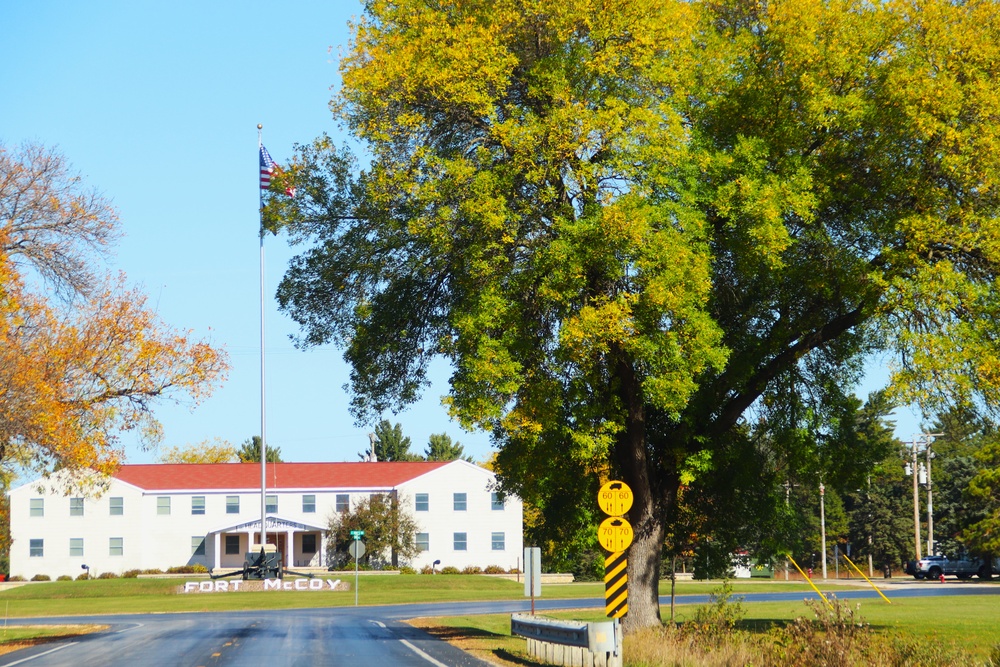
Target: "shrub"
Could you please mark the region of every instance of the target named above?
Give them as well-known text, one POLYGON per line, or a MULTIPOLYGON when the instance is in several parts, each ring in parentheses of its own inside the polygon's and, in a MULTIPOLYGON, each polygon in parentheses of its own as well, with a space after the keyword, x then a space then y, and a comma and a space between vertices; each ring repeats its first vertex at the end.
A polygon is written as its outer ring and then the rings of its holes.
POLYGON ((420 574, 434 574, 434 571, 435 572, 433 567, 429 565, 426 565, 428 566, 424 566, 420 571, 420 574))
POLYGON ((488 574, 505 574, 507 570, 497 565, 488 565, 483 571, 483 573, 488 574))
POLYGON ((86 572, 84 572, 77 576, 76 579, 78 581, 90 580, 90 575, 86 572))
POLYGON ((61 576, 57 577, 56 581, 72 581, 73 579, 71 576, 67 575, 59 575, 61 576))
POLYGON ((733 586, 728 580, 724 580, 721 586, 713 591, 710 596, 710 604, 698 607, 695 611, 692 621, 683 625, 686 631, 695 633, 701 639, 714 643, 718 643, 733 631, 736 625, 744 617, 743 596, 733 596, 733 586))
POLYGON ((97 579, 115 579, 120 578, 118 574, 111 572, 104 572, 97 576, 97 579))
POLYGON ((519 568, 513 567, 515 568, 511 568, 506 572, 509 574, 520 574, 521 572, 519 568))
POLYGON ((131 569, 133 570, 128 570, 122 573, 121 578, 137 578, 141 571, 137 569, 131 569))
POLYGON ((482 574, 482 569, 477 566, 467 566, 462 570, 462 574, 468 574, 473 575, 478 574, 482 574))
POLYGON ((207 573, 207 569, 204 565, 198 564, 177 566, 168 568, 166 572, 169 574, 192 574, 207 573))
POLYGON ((417 574, 417 571, 413 567, 407 566, 403 566, 399 568, 400 574, 417 574))
POLYGON ((444 566, 440 571, 441 574, 460 574, 459 568, 452 566, 444 566))
POLYGON ((9 578, 8 576, 7 581, 16 582, 21 582, 26 581, 24 577, 19 575, 15 575, 10 577, 9 578))
POLYGON ((151 575, 164 574, 163 570, 156 568, 146 569, 141 571, 140 574, 146 574, 151 575))
POLYGON ((35 574, 31 579, 31 581, 51 581, 50 576, 45 574, 35 574))

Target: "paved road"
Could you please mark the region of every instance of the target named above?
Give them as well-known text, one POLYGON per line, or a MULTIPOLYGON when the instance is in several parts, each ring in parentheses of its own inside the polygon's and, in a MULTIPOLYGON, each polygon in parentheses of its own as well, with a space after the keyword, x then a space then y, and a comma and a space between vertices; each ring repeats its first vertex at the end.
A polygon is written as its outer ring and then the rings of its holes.
MULTIPOLYGON (((70 640, 55 642, 0 656, 0 667, 100 666, 105 667, 265 667, 341 665, 355 667, 433 666, 438 667, 488 667, 485 663, 402 622, 406 619, 424 616, 463 615, 528 611, 529 601, 501 601, 312 609, 248 612, 195 613, 46 618, 45 623, 95 623, 111 625, 108 631, 70 640)), ((895 585, 887 594, 892 598, 927 596, 1000 594, 1000 585, 895 585)), ((536 599, 536 611, 572 608, 603 607, 603 599, 554 600, 536 599)), ((800 600, 815 594, 800 592, 745 594, 746 602, 800 600)), ((875 591, 819 585, 824 592, 833 591, 841 599, 877 599, 875 591)), ((678 604, 705 604, 709 595, 679 596, 678 604)), ((37 624, 40 619, 18 619, 9 624, 37 624)), ((669 598, 664 597, 660 604, 669 605, 669 598)))

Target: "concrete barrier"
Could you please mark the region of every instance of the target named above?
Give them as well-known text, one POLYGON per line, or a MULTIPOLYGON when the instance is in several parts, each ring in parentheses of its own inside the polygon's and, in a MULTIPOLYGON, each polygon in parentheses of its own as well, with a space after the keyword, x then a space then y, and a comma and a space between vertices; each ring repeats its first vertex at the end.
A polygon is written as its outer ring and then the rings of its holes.
POLYGON ((546 663, 571 667, 622 667, 621 642, 622 638, 621 627, 617 619, 601 622, 564 621, 523 614, 511 614, 511 634, 527 638, 527 649, 530 656, 546 663))

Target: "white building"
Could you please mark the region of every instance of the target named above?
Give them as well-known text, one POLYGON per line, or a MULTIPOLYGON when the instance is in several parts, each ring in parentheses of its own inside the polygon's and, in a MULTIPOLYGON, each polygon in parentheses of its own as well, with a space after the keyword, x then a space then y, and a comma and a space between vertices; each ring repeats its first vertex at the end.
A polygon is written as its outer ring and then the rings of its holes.
MULTIPOLYGON (((87 497, 59 487, 58 476, 22 485, 10 491, 10 574, 30 578, 36 574, 77 576, 87 564, 93 575, 200 563, 211 569, 240 569, 251 544, 259 542, 261 507, 261 464, 152 464, 122 466, 100 497, 87 497)), ((277 544, 289 568, 326 566, 326 531, 332 514, 354 507, 358 501, 374 494, 393 494, 417 522, 419 555, 408 564, 418 569, 439 560, 438 567, 499 566, 507 569, 518 566, 522 548, 522 503, 516 497, 501 498, 493 489, 494 473, 465 461, 437 462, 281 463, 266 465, 267 541, 277 544)))

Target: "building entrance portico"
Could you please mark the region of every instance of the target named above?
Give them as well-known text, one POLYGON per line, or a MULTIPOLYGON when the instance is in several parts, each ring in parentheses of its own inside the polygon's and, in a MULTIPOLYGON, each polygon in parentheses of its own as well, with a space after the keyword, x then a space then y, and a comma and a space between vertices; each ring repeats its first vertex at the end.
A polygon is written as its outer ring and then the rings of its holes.
MULTIPOLYGON (((326 562, 325 536, 327 531, 323 527, 276 516, 267 516, 265 528, 267 543, 276 545, 281 553, 284 567, 290 569, 297 567, 324 567, 326 562)), ((247 552, 252 550, 254 545, 259 544, 261 525, 259 520, 224 526, 210 531, 207 536, 207 542, 213 546, 211 555, 212 569, 241 568, 247 552)))

